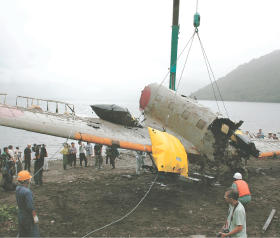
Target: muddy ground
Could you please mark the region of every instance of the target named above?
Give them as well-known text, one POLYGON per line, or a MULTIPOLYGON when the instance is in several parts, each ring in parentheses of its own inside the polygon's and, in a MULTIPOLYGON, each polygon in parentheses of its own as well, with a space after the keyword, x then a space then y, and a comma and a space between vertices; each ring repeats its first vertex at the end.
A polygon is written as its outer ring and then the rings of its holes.
MULTIPOLYGON (((133 209, 145 194, 157 175, 146 171, 140 176, 135 175, 135 158, 129 152, 121 155, 121 159, 117 159, 117 167, 114 171, 106 164, 101 171, 97 171, 93 166, 72 168, 63 171, 61 161, 49 162, 49 171, 44 171, 44 184, 40 187, 32 186, 35 205, 40 221, 40 232, 42 237, 81 237, 96 229, 119 219, 133 209)), ((226 218, 227 206, 223 198, 225 189, 231 185, 231 181, 224 181, 222 186, 211 186, 203 184, 170 179, 159 178, 156 182, 147 196, 134 212, 123 220, 104 229, 91 234, 91 236, 106 237, 112 236, 139 237, 170 237, 187 236, 200 234, 209 237, 215 237, 226 218)), ((267 237, 280 236, 280 204, 280 192, 279 188, 280 174, 280 160, 250 160, 248 165, 251 169, 248 180, 253 198, 252 202, 247 206, 247 232, 250 237, 263 236, 267 237), (263 235, 262 228, 272 209, 276 208, 277 212, 268 230, 263 235)), ((0 224, 0 237, 17 236, 16 225, 11 221, 0 224)), ((4 192, 1 187, 0 198, 0 204, 16 205, 15 192, 4 192)))

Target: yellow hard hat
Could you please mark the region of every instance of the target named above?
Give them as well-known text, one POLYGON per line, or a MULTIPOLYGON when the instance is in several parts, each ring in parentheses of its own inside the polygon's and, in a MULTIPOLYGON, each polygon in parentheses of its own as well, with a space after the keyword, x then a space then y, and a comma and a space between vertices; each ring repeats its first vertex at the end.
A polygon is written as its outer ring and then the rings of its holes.
POLYGON ((32 178, 31 174, 26 170, 22 170, 22 171, 18 173, 18 177, 17 180, 19 181, 23 181, 28 180, 32 178))

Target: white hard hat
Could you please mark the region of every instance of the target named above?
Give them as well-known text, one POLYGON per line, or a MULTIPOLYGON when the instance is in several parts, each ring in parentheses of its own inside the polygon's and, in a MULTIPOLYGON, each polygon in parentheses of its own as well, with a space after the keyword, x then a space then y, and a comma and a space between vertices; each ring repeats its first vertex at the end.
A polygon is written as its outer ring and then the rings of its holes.
POLYGON ((242 179, 242 174, 238 172, 234 174, 233 178, 238 179, 242 179))

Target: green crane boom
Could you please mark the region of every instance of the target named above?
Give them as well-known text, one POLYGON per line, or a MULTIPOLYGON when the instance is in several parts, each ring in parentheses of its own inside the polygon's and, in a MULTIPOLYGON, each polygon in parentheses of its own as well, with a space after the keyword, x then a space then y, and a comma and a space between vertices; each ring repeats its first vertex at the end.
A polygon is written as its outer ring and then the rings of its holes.
POLYGON ((171 49, 170 71, 170 77, 169 88, 175 91, 176 77, 177 57, 178 42, 179 28, 179 6, 180 0, 173 0, 173 15, 172 30, 171 49))

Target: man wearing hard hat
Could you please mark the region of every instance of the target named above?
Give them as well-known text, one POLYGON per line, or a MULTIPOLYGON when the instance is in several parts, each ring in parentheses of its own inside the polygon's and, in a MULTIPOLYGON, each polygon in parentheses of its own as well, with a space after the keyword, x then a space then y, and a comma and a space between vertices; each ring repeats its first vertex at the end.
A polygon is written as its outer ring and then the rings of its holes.
POLYGON ((33 206, 33 196, 31 191, 28 187, 30 183, 30 179, 33 178, 27 170, 22 170, 22 171, 18 173, 18 177, 17 179, 19 183, 19 184, 16 188, 16 199, 18 207, 18 216, 19 232, 18 236, 21 237, 39 237, 39 233, 38 224, 39 221, 33 206))
POLYGON ((249 188, 249 187, 246 181, 242 180, 242 174, 238 172, 236 172, 233 177, 234 179, 234 181, 232 185, 232 188, 238 191, 239 195, 238 201, 240 201, 243 205, 249 203, 251 200, 251 194, 249 188))

